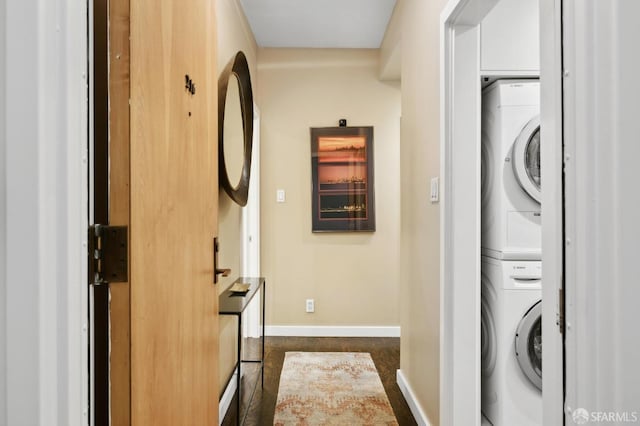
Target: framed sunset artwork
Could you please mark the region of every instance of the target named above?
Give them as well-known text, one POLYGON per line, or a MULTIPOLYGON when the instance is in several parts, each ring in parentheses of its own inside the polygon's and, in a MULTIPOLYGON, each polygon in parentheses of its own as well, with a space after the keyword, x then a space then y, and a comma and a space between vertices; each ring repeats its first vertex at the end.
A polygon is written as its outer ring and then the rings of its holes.
POLYGON ((373 166, 373 127, 330 127, 326 128, 311 128, 312 190, 312 232, 367 231, 375 231, 374 175, 373 166))

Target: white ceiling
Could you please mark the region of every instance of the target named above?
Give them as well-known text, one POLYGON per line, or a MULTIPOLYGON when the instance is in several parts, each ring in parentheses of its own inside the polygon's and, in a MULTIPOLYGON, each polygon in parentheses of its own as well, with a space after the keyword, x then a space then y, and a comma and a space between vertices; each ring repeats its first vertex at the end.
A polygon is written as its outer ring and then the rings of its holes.
POLYGON ((379 48, 383 39, 386 28, 397 0, 240 0, 259 47, 266 47, 350 48, 379 48))

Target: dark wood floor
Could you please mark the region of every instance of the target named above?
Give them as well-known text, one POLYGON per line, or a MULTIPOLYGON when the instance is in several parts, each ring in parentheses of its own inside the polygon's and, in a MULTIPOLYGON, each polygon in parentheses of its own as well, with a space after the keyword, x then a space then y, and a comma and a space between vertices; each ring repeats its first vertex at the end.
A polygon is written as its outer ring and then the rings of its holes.
MULTIPOLYGON (((324 338, 290 337, 267 337, 265 345, 265 364, 264 389, 258 381, 244 424, 253 426, 272 425, 277 397, 280 376, 286 351, 328 352, 369 352, 375 364, 399 425, 417 425, 405 400, 396 382, 396 373, 400 363, 400 338, 324 338)), ((251 392, 249 388, 255 381, 257 373, 245 374, 246 384, 243 389, 243 407, 240 411, 244 414, 251 392)), ((223 425, 231 426, 236 424, 236 395, 224 419, 223 425)), ((247 369, 253 367, 249 365, 247 369)))

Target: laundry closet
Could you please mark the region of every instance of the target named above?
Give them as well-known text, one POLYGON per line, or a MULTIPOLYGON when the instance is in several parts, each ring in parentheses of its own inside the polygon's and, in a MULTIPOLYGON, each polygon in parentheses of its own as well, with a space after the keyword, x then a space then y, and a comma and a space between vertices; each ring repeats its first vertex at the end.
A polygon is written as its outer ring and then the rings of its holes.
POLYGON ((539 16, 537 0, 500 0, 486 16, 480 26, 480 70, 482 88, 481 155, 481 377, 483 424, 531 426, 542 424, 542 256, 540 147, 539 16))

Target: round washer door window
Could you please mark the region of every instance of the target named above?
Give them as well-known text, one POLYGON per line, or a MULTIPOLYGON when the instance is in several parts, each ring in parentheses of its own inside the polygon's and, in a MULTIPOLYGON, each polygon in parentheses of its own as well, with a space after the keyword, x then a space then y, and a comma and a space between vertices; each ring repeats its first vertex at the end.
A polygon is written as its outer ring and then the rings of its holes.
POLYGON ((538 389, 542 390, 542 353, 541 318, 541 302, 539 301, 529 309, 520 322, 518 326, 515 338, 515 350, 517 359, 520 367, 525 375, 538 389))
POLYGON ((512 154, 512 163, 515 175, 520 185, 525 191, 530 196, 540 204, 541 198, 540 152, 540 119, 537 115, 527 123, 517 138, 514 144, 512 154))

